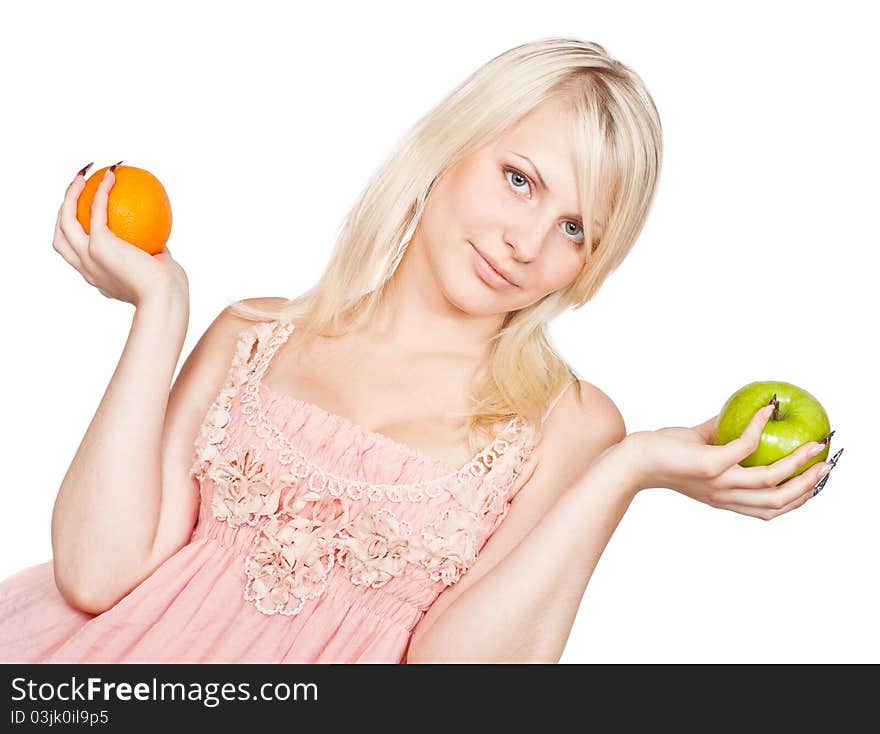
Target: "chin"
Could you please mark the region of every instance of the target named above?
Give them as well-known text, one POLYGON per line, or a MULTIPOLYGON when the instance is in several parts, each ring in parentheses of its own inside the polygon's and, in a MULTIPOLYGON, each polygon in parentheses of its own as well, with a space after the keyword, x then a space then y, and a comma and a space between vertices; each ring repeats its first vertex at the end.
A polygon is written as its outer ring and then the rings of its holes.
POLYGON ((474 282, 468 278, 473 278, 472 274, 457 272, 449 273, 447 279, 439 283, 443 295, 447 302, 454 308, 469 315, 478 316, 486 315, 497 312, 498 298, 490 293, 483 293, 479 282, 474 282))
POLYGON ((469 292, 446 292, 446 298, 450 305, 462 312, 472 316, 484 316, 495 312, 491 307, 492 304, 473 290, 469 292))
POLYGON ((517 304, 512 306, 504 296, 488 290, 479 282, 472 283, 459 283, 454 287, 446 292, 446 297, 449 302, 461 311, 476 317, 498 315, 520 308, 517 304))

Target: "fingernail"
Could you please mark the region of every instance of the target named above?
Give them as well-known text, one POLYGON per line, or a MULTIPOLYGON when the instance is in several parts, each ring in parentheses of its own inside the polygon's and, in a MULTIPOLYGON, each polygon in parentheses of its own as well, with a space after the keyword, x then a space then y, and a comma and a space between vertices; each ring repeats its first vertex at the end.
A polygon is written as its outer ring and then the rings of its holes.
POLYGON ((120 160, 117 164, 113 164, 113 165, 109 167, 109 170, 115 172, 115 170, 120 164, 121 166, 122 161, 120 160))
POLYGON ((82 168, 77 174, 77 176, 84 176, 85 174, 91 167, 94 163, 94 161, 93 161, 82 168))
POLYGON ((834 434, 837 431, 831 431, 827 436, 820 441, 820 443, 825 444, 827 445, 831 438, 834 434))
POLYGON ((835 467, 843 451, 842 447, 831 459, 826 462, 826 466, 823 469, 824 475, 820 482, 817 483, 811 496, 814 497, 821 492, 828 480, 829 479, 831 470, 835 467))

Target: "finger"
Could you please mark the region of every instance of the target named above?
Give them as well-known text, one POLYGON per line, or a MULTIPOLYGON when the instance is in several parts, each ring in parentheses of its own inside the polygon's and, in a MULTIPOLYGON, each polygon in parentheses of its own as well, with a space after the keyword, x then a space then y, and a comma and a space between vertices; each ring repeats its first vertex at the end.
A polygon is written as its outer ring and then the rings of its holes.
POLYGON ((721 465, 719 473, 739 463, 753 453, 758 447, 762 432, 773 410, 774 406, 770 404, 756 411, 740 436, 718 447, 718 454, 721 465))
POLYGON ((85 186, 84 176, 76 176, 74 181, 67 188, 59 213, 57 225, 57 230, 64 238, 80 260, 88 242, 88 236, 77 218, 77 203, 80 195, 85 186))
POLYGON ((93 235, 99 231, 103 232, 107 230, 107 212, 109 193, 115 181, 115 173, 108 168, 105 172, 103 177, 96 190, 90 209, 90 234, 93 235))
POLYGON ((715 505, 720 509, 724 509, 765 520, 770 520, 800 507, 808 501, 812 495, 812 486, 808 490, 800 495, 792 501, 779 509, 757 508, 752 506, 732 503, 733 504, 715 505))
POLYGON ((75 269, 80 270, 81 266, 81 260, 72 247, 62 235, 57 235, 53 241, 53 249, 60 254, 63 259, 75 269))
POLYGON ((812 496, 813 489, 811 485, 802 495, 798 497, 788 504, 779 509, 774 511, 770 511, 770 515, 766 519, 772 519, 788 512, 801 506, 809 500, 812 496))
POLYGON ((749 505, 731 504, 718 506, 724 510, 730 510, 738 513, 742 515, 748 515, 764 520, 771 520, 784 514, 800 507, 810 499, 813 495, 813 488, 809 487, 806 492, 804 492, 787 504, 777 509, 765 507, 752 507, 749 505))
POLYGON ((785 482, 778 487, 758 489, 738 488, 723 490, 715 493, 714 497, 717 504, 734 504, 776 511, 785 507, 794 501, 804 493, 812 490, 821 478, 823 468, 829 466, 824 462, 820 462, 805 472, 785 482))
POLYGON ((81 262, 79 255, 71 245, 61 227, 62 219, 65 210, 63 204, 67 201, 75 187, 76 183, 73 180, 66 190, 64 199, 57 213, 52 244, 54 250, 59 253, 66 262, 76 269, 79 269, 81 262))
POLYGON ((821 455, 824 450, 827 456, 827 445, 820 442, 807 442, 789 454, 766 466, 750 467, 744 467, 738 464, 730 468, 724 478, 730 485, 749 489, 774 488, 789 478, 811 460, 818 464, 822 459, 821 455))

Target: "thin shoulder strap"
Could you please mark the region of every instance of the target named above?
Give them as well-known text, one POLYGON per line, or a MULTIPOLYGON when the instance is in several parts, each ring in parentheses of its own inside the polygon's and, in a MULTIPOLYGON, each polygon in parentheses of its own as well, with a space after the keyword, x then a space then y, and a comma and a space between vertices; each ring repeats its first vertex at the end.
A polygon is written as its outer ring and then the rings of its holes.
POLYGON ((257 344, 255 352, 249 361, 251 365, 251 374, 258 383, 261 379, 272 359, 280 347, 287 339, 293 328, 293 323, 288 320, 278 320, 269 322, 259 322, 253 326, 257 344))
POLYGON ((550 403, 545 412, 541 420, 542 427, 547 418, 555 407, 563 395, 568 389, 576 381, 572 380, 563 387, 563 388, 557 395, 550 403))
POLYGON ((209 462, 216 454, 220 445, 225 441, 226 427, 229 421, 229 408, 233 398, 243 385, 247 385, 246 390, 252 389, 251 383, 256 375, 261 375, 272 356, 289 332, 287 322, 256 322, 242 329, 237 336, 234 353, 223 384, 203 419, 194 442, 195 454, 190 470, 191 475, 203 480, 209 462))
POLYGON ((287 337, 292 329, 290 322, 274 321, 272 322, 256 322, 246 327, 239 333, 228 378, 232 383, 231 388, 246 382, 257 381, 261 378, 274 354, 287 337))

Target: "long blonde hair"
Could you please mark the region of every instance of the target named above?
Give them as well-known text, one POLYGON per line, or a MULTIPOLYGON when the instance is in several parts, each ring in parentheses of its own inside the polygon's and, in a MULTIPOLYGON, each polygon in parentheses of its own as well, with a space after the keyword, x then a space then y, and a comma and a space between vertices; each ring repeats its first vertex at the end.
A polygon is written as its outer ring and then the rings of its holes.
POLYGON ((459 160, 504 133, 545 99, 563 99, 571 113, 585 242, 599 242, 572 283, 526 307, 506 314, 499 332, 492 338, 487 379, 471 397, 472 409, 467 418, 467 436, 474 452, 496 425, 518 415, 536 424, 551 398, 572 379, 581 393, 576 373, 548 342, 545 325, 566 309, 584 306, 629 253, 644 225, 660 174, 663 130, 654 102, 637 73, 610 57, 601 45, 576 39, 551 37, 519 45, 489 60, 409 129, 368 183, 345 218, 326 268, 314 288, 270 312, 235 301, 229 308, 243 318, 259 321, 290 319, 304 342, 317 336, 338 336, 367 322, 375 310, 415 230, 434 182, 459 160), (593 224, 600 188, 600 173, 614 172, 613 197, 601 239, 594 235, 593 224))

